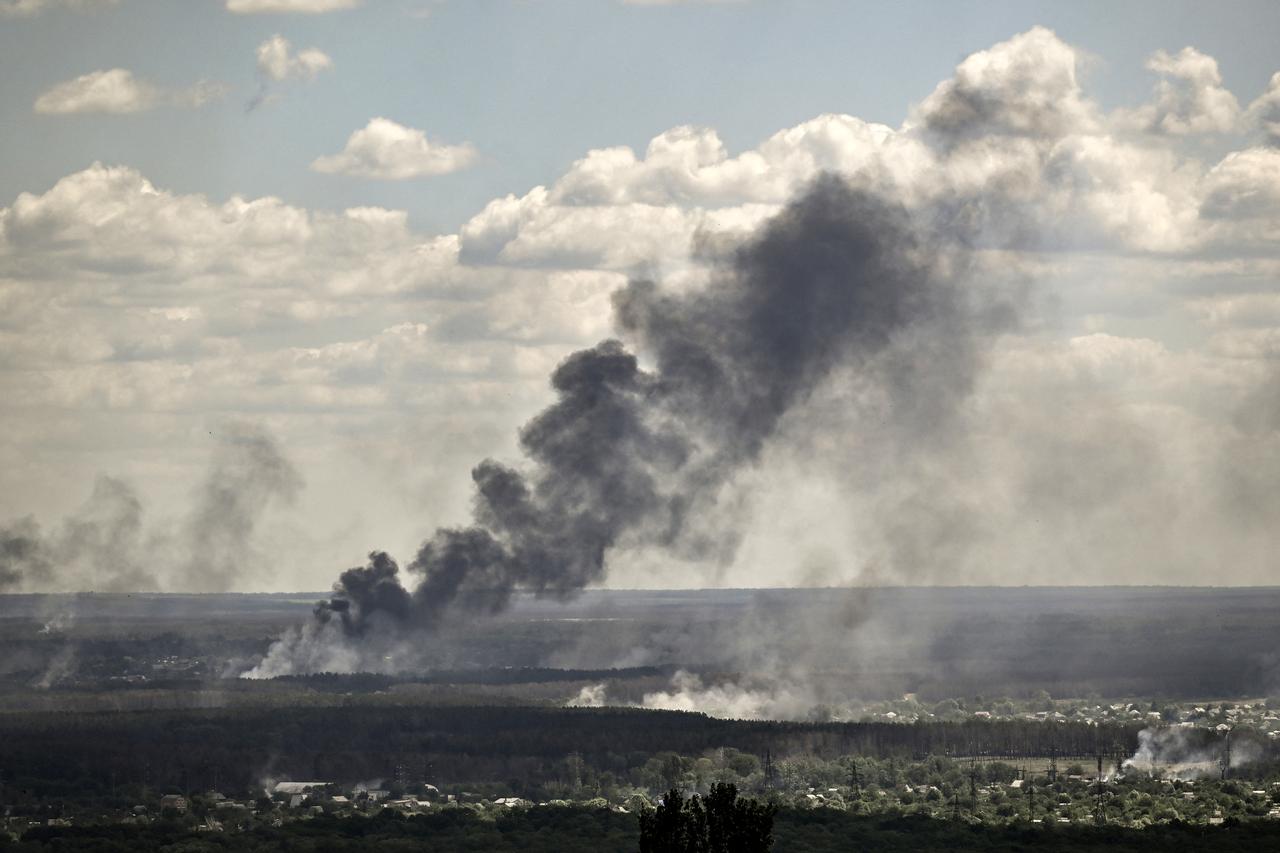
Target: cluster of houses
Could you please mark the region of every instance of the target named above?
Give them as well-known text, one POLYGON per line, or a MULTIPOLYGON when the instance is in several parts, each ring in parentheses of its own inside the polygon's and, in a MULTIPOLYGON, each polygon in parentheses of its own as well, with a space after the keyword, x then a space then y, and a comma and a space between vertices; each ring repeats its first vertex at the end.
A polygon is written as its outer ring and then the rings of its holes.
MULTIPOLYGON (((285 781, 276 783, 271 789, 272 796, 288 809, 302 809, 314 814, 329 812, 348 812, 392 809, 405 814, 415 814, 427 811, 434 801, 448 803, 456 801, 454 795, 441 796, 438 788, 431 784, 420 785, 420 794, 393 798, 389 790, 359 785, 347 790, 330 781, 285 781)), ((501 805, 515 804, 496 801, 501 805)))
POLYGON ((1273 739, 1280 739, 1280 707, 1270 707, 1266 701, 1258 700, 1227 703, 1218 706, 1178 702, 1167 704, 1160 710, 1153 710, 1149 703, 1119 702, 1109 703, 1063 700, 1053 701, 1054 709, 1030 710, 1024 706, 1006 700, 989 703, 987 707, 967 710, 957 703, 946 703, 949 709, 944 713, 937 707, 931 709, 919 703, 912 693, 900 700, 873 704, 847 714, 850 719, 905 723, 943 719, 971 718, 990 720, 1012 719, 1043 722, 1144 722, 1153 725, 1172 725, 1190 728, 1209 728, 1224 732, 1239 726, 1246 726, 1265 732, 1273 739))

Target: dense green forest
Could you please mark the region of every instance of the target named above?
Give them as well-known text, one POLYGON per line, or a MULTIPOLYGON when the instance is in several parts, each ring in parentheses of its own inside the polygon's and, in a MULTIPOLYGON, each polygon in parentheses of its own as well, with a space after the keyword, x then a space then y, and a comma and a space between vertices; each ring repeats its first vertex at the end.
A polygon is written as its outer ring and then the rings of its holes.
MULTIPOLYGON (((95 853, 142 853, 165 850, 169 853, 264 853, 287 850, 293 853, 362 853, 366 851, 451 851, 554 853, 633 853, 640 848, 637 816, 579 806, 513 810, 490 820, 461 809, 405 818, 386 811, 373 818, 318 818, 240 834, 196 833, 175 822, 161 822, 150 826, 52 827, 30 829, 20 842, 7 843, 0 835, 0 850, 28 853, 91 851, 95 853)), ((919 817, 867 818, 827 809, 813 810, 781 809, 774 820, 774 853, 846 853, 850 850, 903 851, 1035 851, 1042 853, 1074 851, 1151 851, 1232 853, 1280 848, 1280 822, 1253 822, 1208 828, 1176 824, 1134 830, 1100 827, 981 826, 919 817)))
POLYGON ((414 777, 431 782, 502 782, 517 791, 560 775, 566 756, 577 756, 587 771, 629 781, 658 753, 695 755, 728 747, 758 757, 800 754, 820 758, 860 755, 907 760, 932 755, 979 755, 991 757, 1133 751, 1139 726, 973 720, 907 725, 888 723, 808 723, 722 720, 695 713, 603 708, 356 706, 286 709, 219 709, 178 712, 0 714, 0 764, 10 788, 37 797, 90 795, 128 784, 187 791, 218 787, 233 793, 258 788, 264 778, 353 780, 391 777, 397 767, 408 767, 414 777))

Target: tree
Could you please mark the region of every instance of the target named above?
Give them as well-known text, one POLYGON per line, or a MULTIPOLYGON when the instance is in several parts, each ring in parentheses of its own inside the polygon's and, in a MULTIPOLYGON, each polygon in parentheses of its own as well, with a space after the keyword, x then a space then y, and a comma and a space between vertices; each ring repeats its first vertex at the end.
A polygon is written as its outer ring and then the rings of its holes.
POLYGON ((640 832, 640 853, 768 853, 773 843, 773 823, 777 808, 774 804, 763 804, 753 799, 739 798, 735 785, 716 783, 704 799, 695 794, 686 800, 678 789, 670 789, 656 810, 642 812, 639 816, 640 832))

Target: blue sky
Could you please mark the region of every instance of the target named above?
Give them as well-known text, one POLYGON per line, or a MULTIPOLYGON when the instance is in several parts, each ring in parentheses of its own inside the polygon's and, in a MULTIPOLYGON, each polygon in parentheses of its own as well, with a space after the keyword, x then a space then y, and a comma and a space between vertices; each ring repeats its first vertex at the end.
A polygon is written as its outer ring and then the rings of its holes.
POLYGON ((1141 64, 1150 52, 1193 44, 1218 59, 1226 85, 1244 97, 1261 92, 1274 69, 1280 7, 1266 0, 1213 6, 1192 2, 729 2, 641 6, 597 0, 430 2, 423 0, 373 0, 356 9, 322 15, 229 15, 217 1, 124 0, 119 6, 91 13, 55 8, 40 16, 0 21, 0 51, 5 57, 0 103, 6 130, 0 141, 0 199, 39 189, 95 160, 133 165, 168 188, 213 196, 273 194, 303 206, 334 209, 369 203, 409 210, 415 226, 430 232, 451 232, 490 198, 551 181, 589 148, 623 144, 641 149, 653 135, 679 123, 715 127, 731 151, 751 147, 776 130, 825 112, 847 113, 895 126, 963 56, 1040 22, 1093 53, 1099 62, 1088 69, 1091 93, 1105 106, 1134 105, 1148 94, 1154 77, 1141 64), (313 158, 341 147, 347 136, 377 114, 425 131, 432 137, 475 144, 481 159, 467 171, 402 184, 316 175, 306 167, 313 158), (30 106, 49 85, 90 71, 117 66, 175 85, 205 78, 230 84, 226 100, 200 111, 159 110, 140 116, 32 116, 30 106), (299 47, 317 46, 333 58, 334 70, 311 84, 283 86, 280 101, 248 114, 243 109, 258 87, 252 54, 260 42, 279 32, 299 47))

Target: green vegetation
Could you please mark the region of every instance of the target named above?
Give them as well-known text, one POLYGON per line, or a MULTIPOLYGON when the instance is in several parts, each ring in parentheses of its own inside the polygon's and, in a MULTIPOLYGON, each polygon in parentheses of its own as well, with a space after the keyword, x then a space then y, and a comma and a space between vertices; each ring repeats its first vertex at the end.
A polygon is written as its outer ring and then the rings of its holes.
MULTIPOLYGON (((198 832, 168 820, 145 826, 44 827, 28 830, 19 843, 0 838, 4 853, 32 853, 90 851, 94 853, 275 853, 356 853, 393 851, 504 853, 524 850, 530 853, 633 853, 640 849, 640 829, 636 816, 598 808, 572 806, 509 810, 491 817, 460 808, 407 818, 384 812, 373 818, 318 817, 277 827, 265 826, 241 834, 198 832)), ((1280 823, 1262 822, 1207 828, 1174 823, 1141 831, 1111 827, 1046 827, 1024 824, 986 827, 914 816, 871 818, 826 809, 809 811, 783 808, 776 814, 773 853, 846 853, 850 850, 901 851, 989 851, 995 853, 1034 850, 1050 853, 1105 850, 1120 853, 1155 850, 1189 853, 1232 853, 1280 847, 1280 823)))
POLYGON ((673 786, 670 755, 681 757, 681 773, 699 789, 713 781, 731 782, 752 791, 765 781, 758 764, 767 755, 795 762, 778 764, 784 772, 829 788, 830 772, 815 770, 852 754, 905 764, 931 755, 982 755, 996 758, 1047 754, 1052 747, 1065 755, 1086 755, 1119 744, 1130 753, 1136 746, 1136 726, 969 720, 952 723, 799 723, 721 720, 693 713, 619 709, 353 704, 339 706, 278 709, 223 709, 118 713, 0 714, 0 766, 19 801, 103 797, 126 786, 158 790, 247 792, 260 787, 262 778, 356 780, 394 777, 398 766, 408 768, 418 780, 502 788, 513 795, 543 799, 578 796, 583 788, 607 795, 632 788, 663 791, 673 786), (743 756, 731 763, 732 777, 709 778, 704 755, 732 749, 743 756))
POLYGON ((656 808, 642 810, 639 815, 639 853, 769 853, 773 844, 773 825, 778 805, 739 797, 733 784, 714 783, 705 797, 696 795, 686 798, 675 788, 668 791, 656 808))

